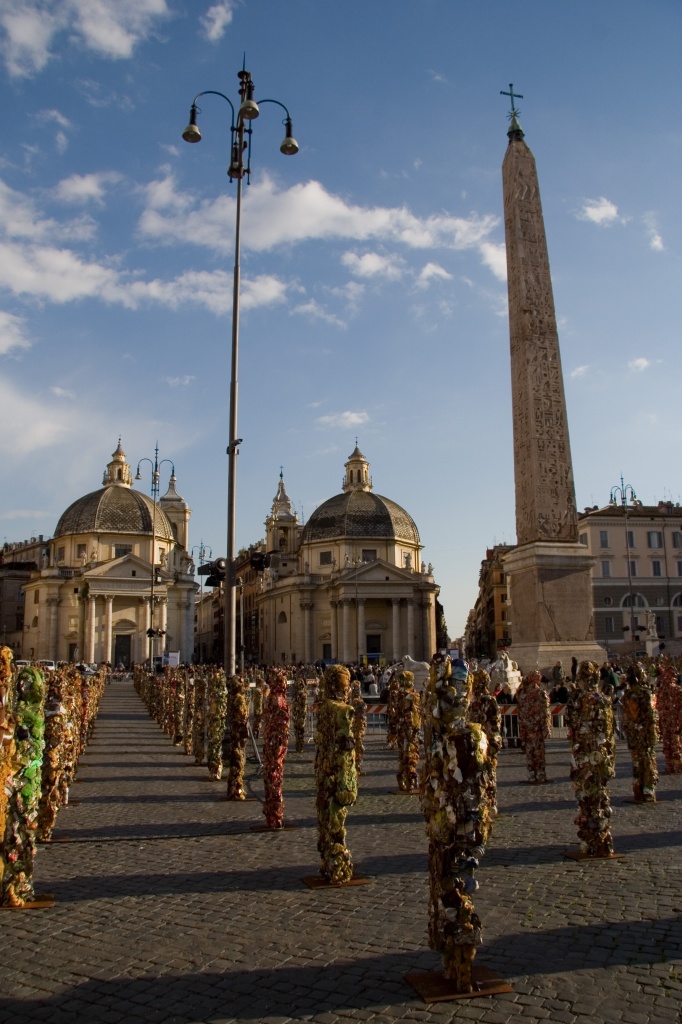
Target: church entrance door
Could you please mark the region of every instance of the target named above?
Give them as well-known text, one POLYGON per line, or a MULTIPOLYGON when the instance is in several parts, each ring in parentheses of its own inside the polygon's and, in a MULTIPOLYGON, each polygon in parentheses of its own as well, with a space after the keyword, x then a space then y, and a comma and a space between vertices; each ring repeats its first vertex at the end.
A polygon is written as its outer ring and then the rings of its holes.
POLYGON ((121 664, 127 669, 130 667, 131 657, 131 635, 116 635, 114 649, 114 666, 121 664))

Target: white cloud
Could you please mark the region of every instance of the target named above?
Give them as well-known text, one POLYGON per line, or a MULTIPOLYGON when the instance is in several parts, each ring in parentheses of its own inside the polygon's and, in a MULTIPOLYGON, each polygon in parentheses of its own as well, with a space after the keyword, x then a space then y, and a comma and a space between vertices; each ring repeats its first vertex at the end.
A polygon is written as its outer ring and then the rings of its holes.
POLYGON ((39 394, 27 396, 16 390, 8 380, 0 378, 0 452, 13 457, 24 456, 40 449, 65 443, 71 438, 75 439, 78 417, 74 407, 51 403, 39 394))
POLYGON ((480 244, 479 249, 482 261, 500 281, 507 281, 506 247, 504 243, 494 243, 485 241, 480 244))
POLYGON ((417 287, 424 288, 428 287, 431 282, 435 280, 452 280, 452 275, 437 263, 433 262, 428 262, 421 270, 417 278, 417 287))
POLYGON ((586 200, 577 215, 579 219, 588 221, 601 226, 609 226, 615 223, 624 223, 624 219, 619 215, 617 205, 603 196, 597 199, 590 199, 586 200))
POLYGON ((89 217, 83 216, 61 223, 51 218, 44 218, 37 210, 32 200, 10 188, 0 180, 0 232, 4 232, 7 237, 13 239, 27 239, 35 242, 46 241, 58 242, 91 239, 95 230, 95 224, 89 217))
POLYGON ((164 377, 163 380, 172 388, 188 388, 196 379, 196 377, 192 375, 181 375, 183 376, 171 377, 164 377))
POLYGON ((83 204, 91 202, 101 205, 106 194, 107 187, 118 183, 121 179, 121 175, 115 172, 102 172, 81 175, 75 174, 59 182, 54 191, 55 197, 62 202, 70 204, 83 204))
POLYGON ((570 377, 573 379, 577 379, 582 377, 586 375, 589 369, 589 364, 585 364, 577 367, 573 369, 570 373, 570 377))
POLYGON ((374 252, 369 252, 359 255, 353 252, 347 252, 342 255, 342 263, 357 277, 379 277, 391 280, 397 280, 402 274, 401 261, 396 257, 387 257, 374 252))
POLYGON ((322 416, 316 419, 316 423, 323 427, 334 428, 347 428, 362 425, 369 421, 369 414, 365 412, 344 411, 339 413, 322 416))
POLYGON ((642 372, 647 369, 652 365, 651 361, 644 357, 639 357, 628 362, 628 368, 633 371, 638 372, 642 372))
POLYGON ((657 252, 665 251, 665 248, 662 237, 659 232, 658 228, 656 215, 652 213, 648 213, 644 215, 643 219, 648 235, 650 249, 657 252))
MULTIPOLYGON (((251 186, 244 201, 244 210, 248 212, 249 229, 243 236, 243 245, 255 251, 266 251, 281 245, 293 244, 315 239, 347 239, 357 241, 378 239, 400 243, 411 249, 440 248, 460 250, 479 248, 499 222, 496 216, 471 214, 467 219, 442 213, 419 219, 406 208, 361 207, 330 193, 317 180, 298 184, 286 190, 278 190, 272 179, 264 174, 259 182, 251 186)), ((233 244, 234 198, 222 195, 213 200, 198 201, 185 190, 179 193, 169 172, 164 179, 149 184, 145 190, 147 205, 139 221, 140 233, 161 241, 178 241, 205 246, 218 252, 230 252, 233 244)))
POLYGON ((232 22, 234 11, 234 5, 233 0, 221 0, 221 2, 212 5, 200 19, 200 23, 204 37, 211 42, 216 42, 220 41, 225 33, 227 26, 232 22))
POLYGON ((290 310, 290 315, 302 315, 313 321, 320 321, 345 329, 346 325, 341 319, 323 308, 316 300, 312 299, 307 302, 297 305, 290 310))
POLYGON ((56 123, 61 129, 71 129, 72 125, 71 121, 57 109, 53 108, 49 108, 37 112, 34 116, 37 122, 45 124, 50 123, 56 123))
POLYGON ((50 386, 50 392, 59 398, 71 399, 69 400, 75 399, 76 395, 73 391, 63 388, 59 386, 50 386))
POLYGON ((52 46, 63 32, 69 42, 111 59, 126 59, 131 57, 137 45, 153 33, 155 25, 171 15, 166 0, 23 0, 17 5, 16 0, 0 0, 0 27, 4 34, 0 47, 9 74, 14 77, 30 77, 42 71, 52 56, 52 46))
POLYGON ((26 349, 30 347, 31 343, 24 331, 24 327, 25 321, 19 317, 0 310, 0 354, 6 354, 11 351, 17 349, 26 349))

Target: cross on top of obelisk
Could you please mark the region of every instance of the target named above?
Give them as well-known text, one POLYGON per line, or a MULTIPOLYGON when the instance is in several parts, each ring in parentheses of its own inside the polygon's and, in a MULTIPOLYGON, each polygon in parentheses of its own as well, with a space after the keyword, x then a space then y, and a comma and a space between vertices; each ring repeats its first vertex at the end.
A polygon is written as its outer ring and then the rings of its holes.
POLYGON ((516 94, 513 90, 513 84, 510 82, 509 88, 509 92, 502 90, 501 89, 500 94, 510 96, 511 100, 511 104, 510 119, 520 114, 520 110, 515 107, 514 100, 516 98, 524 98, 522 94, 516 94))

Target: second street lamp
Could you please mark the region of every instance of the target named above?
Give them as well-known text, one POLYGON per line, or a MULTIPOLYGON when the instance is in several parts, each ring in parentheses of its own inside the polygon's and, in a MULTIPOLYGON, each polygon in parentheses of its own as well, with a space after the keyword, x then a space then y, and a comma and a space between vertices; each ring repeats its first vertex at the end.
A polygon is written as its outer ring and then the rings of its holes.
POLYGON ((254 85, 250 73, 244 68, 238 72, 240 104, 237 113, 231 100, 221 92, 209 90, 198 93, 192 102, 189 122, 182 135, 183 139, 190 143, 198 143, 202 137, 196 118, 200 110, 196 102, 204 95, 217 95, 229 104, 232 113, 230 130, 231 136, 231 155, 227 172, 229 179, 237 181, 235 242, 229 407, 227 525, 227 569, 225 583, 225 641, 224 664, 226 676, 231 678, 236 672, 236 588, 235 567, 236 545, 236 474, 238 450, 242 440, 237 435, 238 407, 238 360, 242 183, 245 176, 249 182, 251 170, 250 160, 252 127, 250 123, 260 115, 259 104, 274 103, 285 111, 285 137, 280 146, 280 151, 285 155, 295 155, 299 149, 292 133, 292 122, 288 109, 276 99, 254 100, 254 85))

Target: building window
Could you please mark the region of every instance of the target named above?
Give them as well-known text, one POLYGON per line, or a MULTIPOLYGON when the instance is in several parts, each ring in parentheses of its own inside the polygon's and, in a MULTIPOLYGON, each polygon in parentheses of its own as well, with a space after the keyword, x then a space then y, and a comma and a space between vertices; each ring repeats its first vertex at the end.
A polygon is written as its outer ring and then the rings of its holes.
POLYGON ((83 543, 79 543, 77 546, 77 558, 80 559, 85 557, 87 553, 87 545, 83 543))
POLYGON ((677 618, 677 628, 678 632, 682 632, 682 615, 678 615, 677 618))
POLYGON ((678 560, 677 563, 677 575, 681 577, 682 577, 682 560, 678 560))
POLYGON ((38 604, 39 602, 39 591, 35 589, 34 594, 34 604, 38 604))
POLYGON ((663 545, 662 534, 660 531, 648 531, 647 534, 648 548, 662 548, 663 545))
POLYGON ((606 560, 602 560, 601 565, 601 573, 602 577, 607 578, 611 577, 611 566, 610 561, 606 560))
POLYGON ((278 619, 278 624, 282 624, 287 622, 287 617, 285 612, 281 611, 279 614, 278 619))
POLYGON ((662 577, 662 564, 660 560, 654 559, 656 560, 652 560, 652 575, 655 577, 662 577))
POLYGON ((116 544, 114 548, 114 557, 117 558, 123 557, 128 554, 132 552, 132 545, 128 544, 116 544))
POLYGON ((606 616, 604 619, 604 629, 605 633, 610 634, 614 632, 614 620, 612 616, 606 616))
POLYGON ((628 540, 628 544, 630 548, 635 548, 635 536, 633 530, 628 530, 627 533, 628 540))
POLYGON ((661 616, 657 615, 655 620, 656 622, 656 630, 658 635, 663 635, 664 631, 663 620, 661 616))
POLYGON ((506 610, 502 610, 501 615, 501 619, 504 620, 506 619, 506 610))
POLYGON ((603 600, 604 607, 605 606, 609 606, 609 608, 612 604, 612 598, 609 596, 605 596, 603 600))
POLYGON ((581 533, 579 536, 579 543, 585 546, 588 546, 588 537, 587 533, 581 533))
POLYGON ((632 560, 630 560, 630 574, 633 578, 637 576, 637 565, 636 561, 632 560))
MULTIPOLYGON (((623 598, 622 606, 628 608, 632 606, 637 607, 645 607, 645 602, 640 594, 633 594, 632 600, 628 594, 624 599, 623 598)), ((679 602, 682 604, 682 601, 679 602)))
POLYGON ((672 543, 674 548, 682 548, 682 531, 673 531, 672 536, 672 543))
POLYGON ((370 562, 376 560, 377 556, 377 549, 362 549, 362 562, 370 562))
POLYGON ((332 551, 321 551, 319 554, 319 565, 332 565, 333 556, 332 555, 332 551))
POLYGON ((58 563, 65 560, 65 546, 60 546, 57 550, 57 554, 56 559, 58 563))
POLYGON ((600 548, 609 548, 609 537, 608 530, 600 530, 600 548))

